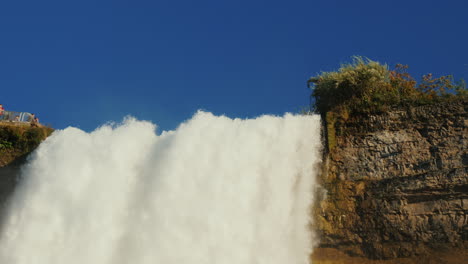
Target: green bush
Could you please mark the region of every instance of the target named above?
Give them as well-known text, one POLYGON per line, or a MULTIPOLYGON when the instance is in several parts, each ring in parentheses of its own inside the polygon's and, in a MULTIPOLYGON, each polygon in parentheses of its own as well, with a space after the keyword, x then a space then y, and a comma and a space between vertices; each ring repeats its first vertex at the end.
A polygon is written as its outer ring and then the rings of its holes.
POLYGON ((46 138, 53 132, 53 129, 46 127, 14 126, 5 125, 0 127, 0 149, 14 149, 19 152, 29 152, 33 150, 46 138))
POLYGON ((3 140, 0 140, 0 149, 9 149, 13 147, 13 144, 11 142, 3 140))
POLYGON ((317 112, 324 114, 330 111, 346 116, 350 114, 363 113, 375 113, 387 111, 394 106, 411 104, 415 105, 425 104, 458 96, 467 97, 466 86, 463 81, 455 85, 452 76, 444 76, 437 78, 433 78, 431 74, 425 75, 419 85, 407 72, 408 66, 398 64, 394 70, 389 70, 388 66, 371 60, 366 58, 355 56, 352 63, 341 65, 338 71, 330 72, 324 72, 309 79, 308 85, 312 90, 312 95, 315 100, 314 107, 317 112))

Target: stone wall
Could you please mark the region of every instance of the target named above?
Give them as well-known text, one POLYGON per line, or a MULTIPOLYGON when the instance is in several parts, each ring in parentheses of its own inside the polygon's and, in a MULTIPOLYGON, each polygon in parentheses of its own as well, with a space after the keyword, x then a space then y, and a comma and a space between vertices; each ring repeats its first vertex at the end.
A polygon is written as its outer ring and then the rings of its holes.
POLYGON ((468 136, 467 101, 455 102, 393 110, 385 114, 349 118, 346 122, 337 122, 334 126, 338 132, 334 139, 334 147, 326 153, 321 182, 324 189, 324 199, 316 208, 316 227, 321 237, 321 247, 330 247, 337 248, 350 254, 378 258, 404 257, 427 254, 431 251, 446 248, 465 248, 468 242, 468 136))

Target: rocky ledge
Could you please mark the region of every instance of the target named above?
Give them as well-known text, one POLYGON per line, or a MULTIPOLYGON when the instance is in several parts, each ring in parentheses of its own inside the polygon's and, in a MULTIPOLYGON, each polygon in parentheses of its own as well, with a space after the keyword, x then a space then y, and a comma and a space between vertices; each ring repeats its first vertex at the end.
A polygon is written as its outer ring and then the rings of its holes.
POLYGON ((323 199, 315 209, 315 224, 321 239, 320 247, 338 249, 353 256, 362 256, 379 259, 425 255, 445 249, 468 250, 468 139, 467 100, 400 109, 377 115, 351 117, 344 122, 324 125, 336 131, 324 131, 328 142, 333 141, 324 157, 324 165, 321 179, 323 199))

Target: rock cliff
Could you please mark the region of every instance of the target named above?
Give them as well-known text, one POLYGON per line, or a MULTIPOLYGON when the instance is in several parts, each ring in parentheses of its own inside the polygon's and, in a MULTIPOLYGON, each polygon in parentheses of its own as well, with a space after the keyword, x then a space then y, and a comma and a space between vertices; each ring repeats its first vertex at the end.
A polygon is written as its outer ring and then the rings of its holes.
POLYGON ((6 205, 6 202, 15 188, 21 165, 25 163, 27 156, 45 139, 53 132, 52 128, 42 126, 38 127, 32 127, 28 124, 18 124, 6 122, 0 122, 0 221, 6 205))
POLYGON ((364 116, 353 116, 341 122, 327 115, 324 133, 328 147, 325 154, 321 182, 324 189, 322 200, 315 210, 316 219, 315 224, 321 238, 321 247, 336 248, 351 255, 382 259, 423 255, 444 248, 468 249, 468 125, 467 114, 468 102, 464 100, 454 102, 396 109, 383 114, 364 116))

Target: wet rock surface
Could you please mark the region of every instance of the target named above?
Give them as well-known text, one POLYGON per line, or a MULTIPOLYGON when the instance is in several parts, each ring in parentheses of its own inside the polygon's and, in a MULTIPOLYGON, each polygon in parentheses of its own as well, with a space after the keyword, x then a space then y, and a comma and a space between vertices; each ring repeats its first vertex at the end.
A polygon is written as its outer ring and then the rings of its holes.
POLYGON ((335 137, 336 145, 326 155, 322 176, 323 194, 324 200, 316 207, 317 228, 321 237, 321 247, 337 248, 352 255, 382 259, 386 258, 407 257, 426 254, 435 250, 447 248, 468 248, 468 122, 467 115, 468 101, 455 102, 401 109, 378 115, 355 117, 336 125, 341 134, 335 137))

